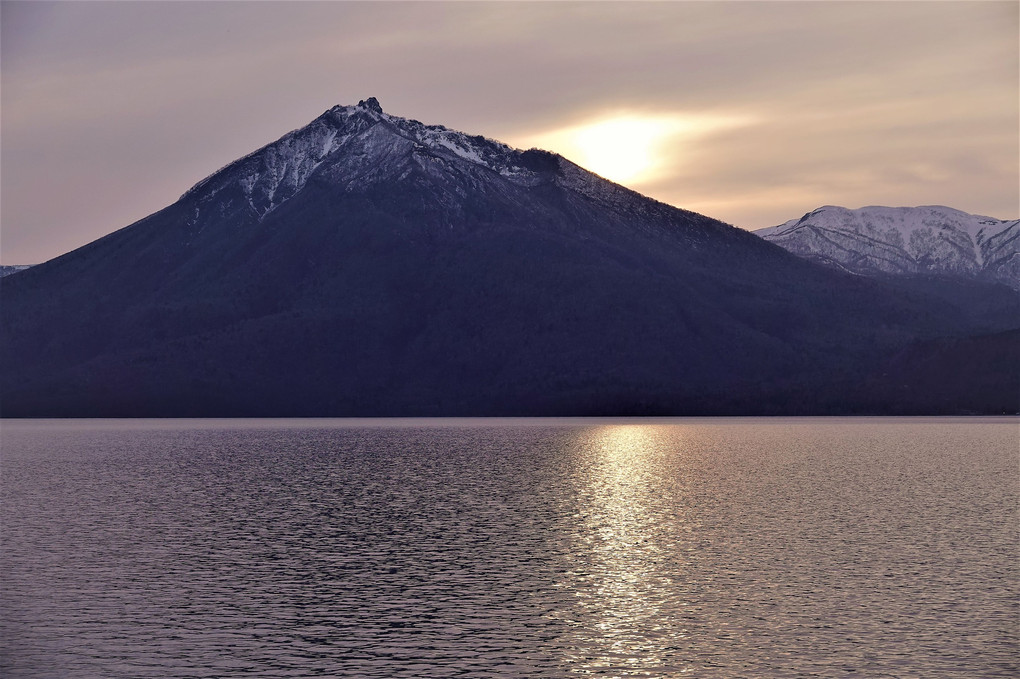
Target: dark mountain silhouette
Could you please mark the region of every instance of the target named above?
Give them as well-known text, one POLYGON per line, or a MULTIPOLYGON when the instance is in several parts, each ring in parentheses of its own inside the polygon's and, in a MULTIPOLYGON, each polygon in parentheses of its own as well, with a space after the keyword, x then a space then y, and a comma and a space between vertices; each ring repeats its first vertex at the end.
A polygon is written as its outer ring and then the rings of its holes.
POLYGON ((884 366, 860 385, 855 400, 863 409, 894 414, 913 414, 919 412, 935 414, 1005 414, 1016 412, 1020 389, 1020 331, 1010 331, 964 338, 944 338, 915 343, 890 358, 884 366))
MULTIPOLYGON (((543 150, 518 151, 491 140, 388 115, 373 98, 354 106, 333 108, 309 124, 208 177, 166 209, 71 253, 4 278, 0 284, 2 412, 5 416, 311 416, 822 413, 888 408, 887 402, 869 400, 863 387, 882 388, 889 364, 917 343, 999 332, 1017 325, 1015 294, 1008 287, 975 283, 972 290, 931 291, 849 275, 808 262, 741 229, 643 197, 543 150)), ((928 407, 907 393, 898 410, 910 413, 928 407)))

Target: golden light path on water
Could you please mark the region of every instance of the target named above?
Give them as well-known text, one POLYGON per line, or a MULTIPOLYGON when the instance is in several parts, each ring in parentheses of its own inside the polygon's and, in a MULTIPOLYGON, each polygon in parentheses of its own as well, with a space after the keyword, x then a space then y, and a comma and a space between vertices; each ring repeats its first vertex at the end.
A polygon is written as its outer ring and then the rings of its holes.
POLYGON ((663 473, 662 464, 678 462, 677 441, 682 439, 676 427, 670 427, 668 440, 662 427, 653 425, 618 425, 589 430, 579 444, 584 454, 577 480, 577 544, 571 552, 580 558, 562 586, 574 588, 585 623, 576 640, 577 655, 569 660, 578 674, 619 672, 619 676, 660 676, 681 674, 692 669, 681 664, 676 652, 687 632, 677 621, 675 576, 683 574, 686 549, 680 542, 686 508, 674 498, 682 489, 682 469, 676 475, 663 473), (664 521, 663 511, 675 514, 664 521))

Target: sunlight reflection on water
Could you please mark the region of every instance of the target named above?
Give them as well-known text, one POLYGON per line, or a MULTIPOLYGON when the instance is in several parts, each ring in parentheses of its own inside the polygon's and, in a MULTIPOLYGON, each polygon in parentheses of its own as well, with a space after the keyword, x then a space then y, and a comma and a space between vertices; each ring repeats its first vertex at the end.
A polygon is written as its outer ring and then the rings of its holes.
POLYGON ((677 590, 676 578, 683 575, 683 548, 677 540, 686 513, 681 490, 668 466, 683 459, 676 451, 683 446, 683 430, 672 427, 666 440, 660 426, 631 424, 605 427, 583 432, 579 437, 581 471, 576 489, 578 526, 574 551, 579 563, 561 585, 574 589, 590 632, 578 641, 578 654, 570 660, 580 674, 626 669, 629 676, 674 674, 689 669, 680 665, 675 653, 687 632, 674 624, 673 613, 662 608, 677 590))

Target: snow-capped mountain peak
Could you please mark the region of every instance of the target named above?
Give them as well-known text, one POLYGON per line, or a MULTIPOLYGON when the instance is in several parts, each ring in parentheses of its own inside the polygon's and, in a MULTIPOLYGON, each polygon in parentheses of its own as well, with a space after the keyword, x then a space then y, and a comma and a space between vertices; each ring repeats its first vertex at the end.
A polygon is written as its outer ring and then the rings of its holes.
POLYGON ((236 213, 242 223, 259 222, 297 194, 317 175, 330 184, 331 190, 360 191, 383 182, 423 181, 438 174, 457 175, 460 183, 475 186, 490 181, 483 176, 490 172, 519 187, 531 187, 551 182, 614 210, 647 212, 649 201, 635 193, 589 172, 556 154, 535 149, 519 150, 491 139, 388 114, 374 96, 350 106, 335 105, 306 126, 292 132, 229 165, 193 186, 182 198, 193 202, 189 228, 198 231, 209 217, 220 223, 228 210, 236 213))
POLYGON ((996 279, 1020 289, 1020 227, 1017 220, 1003 220, 968 213, 944 206, 894 207, 872 206, 855 209, 827 205, 781 225, 758 230, 756 234, 802 256, 859 274, 887 273, 898 274, 932 273, 996 279))
POLYGON ((521 153, 504 144, 479 136, 472 136, 437 125, 430 125, 386 114, 374 96, 351 106, 335 106, 307 125, 225 167, 197 184, 183 195, 195 199, 200 207, 226 189, 239 188, 248 207, 260 220, 302 190, 314 173, 324 165, 347 164, 349 172, 333 171, 332 179, 355 181, 366 178, 367 168, 359 166, 358 159, 371 159, 378 166, 393 162, 396 157, 417 157, 420 163, 423 155, 452 155, 458 158, 487 168, 509 178, 522 178, 530 172, 519 162, 521 153))

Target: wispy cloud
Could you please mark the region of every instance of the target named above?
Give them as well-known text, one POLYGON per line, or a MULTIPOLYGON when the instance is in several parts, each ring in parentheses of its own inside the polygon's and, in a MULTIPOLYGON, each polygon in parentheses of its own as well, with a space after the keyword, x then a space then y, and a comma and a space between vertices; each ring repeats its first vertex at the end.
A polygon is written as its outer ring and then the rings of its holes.
POLYGON ((1018 66, 1020 7, 1014 2, 842 2, 345 3, 5 2, 0 6, 2 98, 2 261, 39 262, 111 231, 166 205, 209 172, 313 118, 331 105, 377 95, 389 112, 525 145, 549 146, 576 160, 594 147, 589 137, 630 135, 645 155, 644 168, 626 179, 654 197, 750 228, 779 223, 823 204, 943 204, 1005 218, 1019 214, 1018 66))

